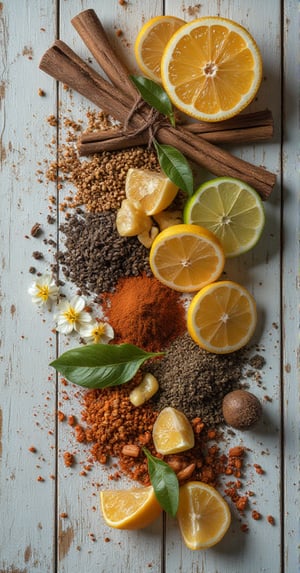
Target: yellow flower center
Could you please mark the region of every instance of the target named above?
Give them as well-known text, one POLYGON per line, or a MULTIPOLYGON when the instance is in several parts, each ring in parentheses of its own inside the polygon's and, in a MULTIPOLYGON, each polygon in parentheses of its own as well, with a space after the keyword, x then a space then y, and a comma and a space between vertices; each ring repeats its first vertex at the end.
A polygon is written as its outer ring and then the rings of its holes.
POLYGON ((72 307, 69 307, 69 309, 63 313, 63 315, 70 324, 74 324, 78 319, 79 315, 79 313, 75 311, 76 310, 72 307))
POLYGON ((41 285, 37 285, 38 291, 38 295, 36 296, 40 297, 45 303, 48 300, 49 296, 49 286, 41 285))
POLYGON ((105 325, 101 323, 99 323, 92 331, 92 335, 94 339, 95 343, 99 343, 99 342, 101 338, 105 332, 105 325))

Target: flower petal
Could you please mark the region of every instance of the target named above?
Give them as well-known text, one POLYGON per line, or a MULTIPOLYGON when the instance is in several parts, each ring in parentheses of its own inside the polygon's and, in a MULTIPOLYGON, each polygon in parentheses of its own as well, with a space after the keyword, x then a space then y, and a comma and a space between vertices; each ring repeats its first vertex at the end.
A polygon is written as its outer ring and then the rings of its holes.
POLYGON ((81 312, 84 308, 86 306, 86 302, 84 298, 78 295, 76 295, 71 299, 70 304, 70 306, 73 307, 76 312, 81 312))

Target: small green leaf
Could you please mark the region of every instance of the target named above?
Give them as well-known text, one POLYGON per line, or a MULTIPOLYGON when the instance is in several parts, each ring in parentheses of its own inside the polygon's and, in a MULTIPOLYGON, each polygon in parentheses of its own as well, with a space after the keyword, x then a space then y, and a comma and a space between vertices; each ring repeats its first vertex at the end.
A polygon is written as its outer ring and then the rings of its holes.
POLYGON ((144 446, 143 450, 148 460, 148 467, 150 479, 152 485, 157 499, 163 509, 173 517, 175 517, 178 509, 179 499, 179 485, 177 477, 175 473, 169 465, 163 461, 151 455, 151 454, 144 446))
POLYGON ((150 358, 164 354, 147 352, 131 344, 122 344, 118 345, 110 344, 92 344, 71 349, 64 353, 49 365, 53 367, 70 381, 76 384, 89 388, 103 388, 109 386, 114 386, 123 384, 131 380, 143 363, 150 358))
POLYGON ((149 79, 142 76, 130 75, 131 79, 134 84, 140 93, 143 99, 152 107, 164 115, 168 117, 172 125, 175 126, 175 120, 173 108, 171 101, 168 95, 160 85, 153 81, 149 79))
POLYGON ((181 189, 187 193, 190 198, 193 194, 193 174, 190 165, 182 153, 172 146, 159 144, 155 139, 153 141, 157 154, 160 165, 163 171, 171 181, 181 189))

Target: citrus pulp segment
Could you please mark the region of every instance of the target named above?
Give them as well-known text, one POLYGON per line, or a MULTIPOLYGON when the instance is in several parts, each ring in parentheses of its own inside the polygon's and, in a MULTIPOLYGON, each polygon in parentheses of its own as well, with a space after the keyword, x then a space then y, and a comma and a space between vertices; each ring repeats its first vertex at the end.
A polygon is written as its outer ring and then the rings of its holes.
POLYGON ((204 17, 192 21, 178 29, 173 35, 167 44, 164 51, 161 64, 162 83, 172 102, 179 109, 189 115, 203 121, 220 121, 232 117, 237 114, 251 102, 256 94, 262 79, 262 59, 258 48, 254 40, 246 29, 231 20, 219 17, 204 17))
POLYGON ((233 257, 248 251, 258 242, 265 224, 265 216, 263 204, 257 192, 251 187, 240 180, 229 177, 219 177, 204 183, 199 188, 187 202, 184 211, 184 223, 197 224, 207 228, 218 236, 223 248, 226 257, 233 257))
POLYGON ((125 189, 126 197, 137 205, 145 214, 150 215, 158 214, 170 205, 178 192, 178 188, 164 173, 149 170, 145 170, 134 168, 130 168, 127 173, 125 185, 125 189))
POLYGON ((164 455, 176 453, 191 449, 194 445, 194 434, 192 426, 186 416, 181 412, 171 407, 166 407, 161 411, 156 420, 153 427, 153 432, 152 436, 156 451, 164 455))
POLYGON ((251 294, 242 286, 232 281, 219 281, 206 286, 197 293, 192 300, 188 309, 187 318, 187 322, 188 330, 191 336, 197 344, 208 351, 218 354, 223 354, 233 352, 246 345, 254 333, 257 321, 257 314, 255 301, 251 294))
POLYGON ((164 284, 175 290, 182 292, 193 292, 218 279, 223 270, 225 259, 222 247, 217 237, 207 229, 201 227, 197 225, 180 224, 169 227, 158 234, 153 243, 150 252, 150 265, 154 276, 164 284))
POLYGON ((167 43, 177 29, 186 23, 185 21, 175 17, 165 15, 167 16, 157 16, 151 19, 144 24, 137 36, 134 47, 136 59, 139 67, 143 73, 154 81, 161 82, 161 75, 160 68, 163 51, 167 43))
POLYGON ((130 530, 144 528, 154 521, 161 513, 162 509, 157 500, 152 486, 144 487, 123 490, 106 490, 100 491, 100 503, 103 517, 106 523, 111 527, 119 529, 126 529, 130 530))
POLYGON ((223 537, 229 528, 231 521, 231 514, 227 503, 215 488, 204 483, 195 481, 191 481, 182 486, 179 493, 179 506, 177 514, 177 518, 184 541, 188 548, 193 550, 206 549, 218 543, 223 537))

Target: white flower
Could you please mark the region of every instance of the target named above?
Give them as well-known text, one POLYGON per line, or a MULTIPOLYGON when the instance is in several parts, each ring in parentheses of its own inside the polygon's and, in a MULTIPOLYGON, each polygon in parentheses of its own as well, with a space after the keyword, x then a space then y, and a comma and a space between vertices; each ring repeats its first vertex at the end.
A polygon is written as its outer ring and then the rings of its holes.
POLYGON ((32 302, 40 306, 44 306, 51 307, 52 302, 56 302, 59 292, 59 287, 57 286, 53 277, 47 274, 40 276, 29 288, 28 291, 32 298, 32 302))
POLYGON ((81 329, 89 323, 92 319, 90 314, 84 310, 86 303, 84 298, 76 295, 69 301, 65 300, 60 303, 57 308, 57 312, 54 317, 56 321, 56 330, 64 334, 69 334, 74 330, 81 333, 81 329))
POLYGON ((92 322, 84 326, 80 331, 81 336, 88 342, 96 344, 103 343, 107 343, 114 338, 114 332, 112 327, 107 323, 96 320, 93 320, 92 322))

